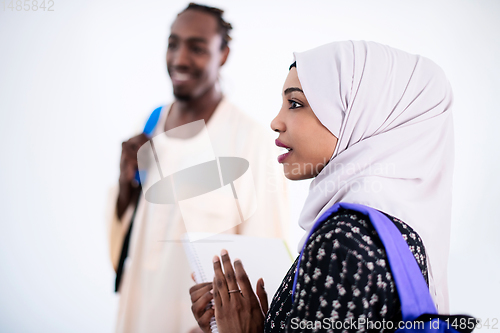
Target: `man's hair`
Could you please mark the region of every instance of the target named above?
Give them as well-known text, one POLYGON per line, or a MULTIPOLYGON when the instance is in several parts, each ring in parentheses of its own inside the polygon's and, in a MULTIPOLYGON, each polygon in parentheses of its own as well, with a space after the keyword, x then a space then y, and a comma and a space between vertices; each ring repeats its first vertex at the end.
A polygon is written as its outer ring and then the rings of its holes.
POLYGON ((197 10, 211 15, 217 20, 218 26, 218 33, 222 36, 222 41, 221 50, 225 49, 228 45, 229 41, 232 39, 229 35, 230 30, 232 30, 232 25, 224 20, 223 15, 224 11, 218 8, 194 3, 189 3, 189 5, 182 11, 178 14, 178 16, 188 10, 197 10))

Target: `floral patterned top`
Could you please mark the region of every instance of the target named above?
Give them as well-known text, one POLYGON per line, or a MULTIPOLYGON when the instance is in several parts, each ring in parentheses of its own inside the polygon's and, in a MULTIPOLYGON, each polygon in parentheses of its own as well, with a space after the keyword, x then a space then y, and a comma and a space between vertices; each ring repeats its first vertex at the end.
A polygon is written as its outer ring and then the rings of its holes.
MULTIPOLYGON (((376 330, 382 332, 394 331, 389 324, 379 328, 373 324, 384 320, 396 323, 401 320, 400 303, 383 246, 375 230, 364 215, 355 211, 342 208, 330 216, 311 236, 308 241, 301 261, 294 299, 292 304, 292 291, 298 257, 288 272, 273 299, 265 321, 265 332, 347 332, 376 330), (369 327, 368 320, 372 323, 369 327)), ((428 282, 425 250, 419 235, 402 221, 386 214, 398 228, 413 253, 426 281, 428 282)))

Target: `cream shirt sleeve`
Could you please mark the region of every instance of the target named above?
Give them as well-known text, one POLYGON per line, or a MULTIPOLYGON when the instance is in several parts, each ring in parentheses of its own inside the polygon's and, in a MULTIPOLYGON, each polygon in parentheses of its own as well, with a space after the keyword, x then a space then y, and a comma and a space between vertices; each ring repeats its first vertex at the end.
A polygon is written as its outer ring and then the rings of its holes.
POLYGON ((108 194, 108 199, 106 213, 106 217, 108 233, 108 237, 109 253, 112 264, 115 271, 117 270, 124 239, 129 228, 134 209, 133 204, 129 205, 121 219, 118 219, 116 205, 117 207, 117 201, 119 189, 118 184, 109 189, 108 194))

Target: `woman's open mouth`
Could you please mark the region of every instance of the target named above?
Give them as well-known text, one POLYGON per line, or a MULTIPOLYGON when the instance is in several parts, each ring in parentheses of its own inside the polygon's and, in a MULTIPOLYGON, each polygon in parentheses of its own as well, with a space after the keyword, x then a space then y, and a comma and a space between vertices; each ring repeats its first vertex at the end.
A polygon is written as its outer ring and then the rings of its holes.
POLYGON ((279 155, 277 159, 279 163, 283 163, 286 158, 290 155, 293 149, 287 146, 281 142, 277 139, 276 138, 275 143, 276 145, 286 151, 284 154, 279 155))

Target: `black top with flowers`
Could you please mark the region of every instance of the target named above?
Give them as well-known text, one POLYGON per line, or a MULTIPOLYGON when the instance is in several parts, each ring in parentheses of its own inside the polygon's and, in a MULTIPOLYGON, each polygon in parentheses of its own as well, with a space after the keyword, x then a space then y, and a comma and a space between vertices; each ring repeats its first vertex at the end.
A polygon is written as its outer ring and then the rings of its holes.
MULTIPOLYGON (((292 289, 298 258, 288 272, 273 299, 265 321, 265 332, 340 332, 369 331, 379 327, 373 326, 369 327, 358 324, 364 322, 389 322, 398 323, 401 319, 400 304, 384 248, 374 228, 364 215, 358 212, 341 208, 330 216, 312 235, 308 241, 301 261, 294 300, 292 305, 292 289), (340 326, 345 320, 349 323, 340 326)), ((426 253, 419 235, 403 222, 391 216, 387 215, 400 230, 427 281, 426 253)), ((391 325, 385 325, 375 331, 395 331, 390 329, 391 325)))

